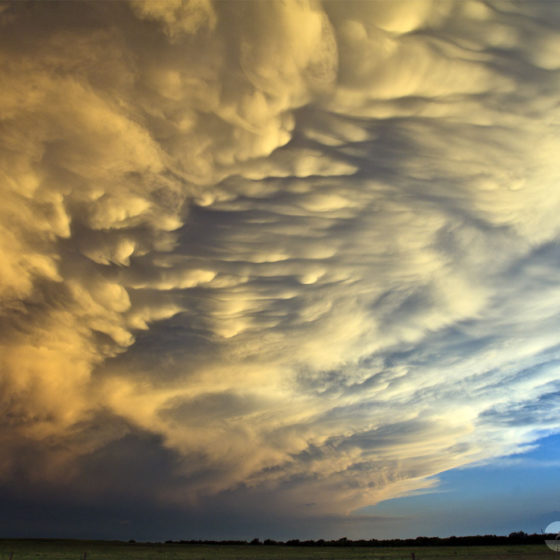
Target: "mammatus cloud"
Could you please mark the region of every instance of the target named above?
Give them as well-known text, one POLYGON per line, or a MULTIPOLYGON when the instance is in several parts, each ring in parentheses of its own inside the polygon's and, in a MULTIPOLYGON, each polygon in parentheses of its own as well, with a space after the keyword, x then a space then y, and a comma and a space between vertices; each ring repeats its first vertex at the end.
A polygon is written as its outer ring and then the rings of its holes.
MULTIPOLYGON (((520 450, 541 434, 559 430, 556 400, 560 302, 558 153, 560 41, 560 12, 553 2, 479 1, 282 2, 136 1, 128 3, 7 3, 0 13, 1 266, 2 408, 0 477, 6 485, 22 478, 40 486, 64 483, 83 493, 86 474, 104 485, 101 464, 114 473, 153 453, 173 454, 172 466, 155 470, 152 498, 184 507, 209 503, 318 516, 342 513, 434 484, 429 477, 444 470, 520 450), (126 451, 126 439, 144 431, 157 439, 160 451, 126 451), (124 448, 122 465, 107 459, 124 448)), ((150 494, 141 478, 135 491, 150 494)))

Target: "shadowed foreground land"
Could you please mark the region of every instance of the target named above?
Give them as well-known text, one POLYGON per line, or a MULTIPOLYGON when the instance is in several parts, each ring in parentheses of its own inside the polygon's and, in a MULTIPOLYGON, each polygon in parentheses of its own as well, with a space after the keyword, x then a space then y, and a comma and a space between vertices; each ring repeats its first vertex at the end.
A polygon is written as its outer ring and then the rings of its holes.
POLYGON ((285 559, 290 560, 411 560, 414 552, 415 560, 441 560, 446 559, 461 560, 475 558, 490 560, 535 560, 543 558, 558 559, 558 554, 548 549, 545 544, 539 545, 467 546, 449 547, 445 546, 409 547, 325 547, 321 546, 301 547, 280 545, 266 546, 236 545, 172 544, 132 544, 116 542, 83 541, 29 540, 0 540, 0 560, 72 560, 108 560, 281 560, 285 559))

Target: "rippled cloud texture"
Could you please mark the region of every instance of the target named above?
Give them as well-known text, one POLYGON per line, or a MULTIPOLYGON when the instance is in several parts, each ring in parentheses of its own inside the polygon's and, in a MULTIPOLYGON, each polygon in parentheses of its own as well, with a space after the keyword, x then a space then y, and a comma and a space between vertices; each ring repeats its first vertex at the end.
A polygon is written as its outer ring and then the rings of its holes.
POLYGON ((560 126, 560 8, 556 2, 405 0, 369 2, 132 1, 87 3, 19 2, 0 5, 0 229, 1 371, 0 482, 23 493, 65 492, 86 503, 101 496, 142 496, 146 503, 196 512, 211 506, 220 511, 322 518, 339 515, 435 484, 430 477, 444 470, 522 450, 539 436, 559 430, 560 288, 560 126))

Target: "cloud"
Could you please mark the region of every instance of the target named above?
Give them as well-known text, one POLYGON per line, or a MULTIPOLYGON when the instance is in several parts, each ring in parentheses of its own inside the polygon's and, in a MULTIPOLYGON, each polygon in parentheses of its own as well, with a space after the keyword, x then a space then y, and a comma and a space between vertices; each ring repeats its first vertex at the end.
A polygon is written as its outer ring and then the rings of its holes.
MULTIPOLYGON (((0 249, 1 259, 2 405, 6 411, 0 429, 4 449, 0 477, 8 485, 18 476, 57 488, 60 470, 70 473, 65 481, 78 495, 87 477, 100 482, 109 470, 116 489, 130 463, 151 456, 155 481, 149 494, 155 502, 196 509, 205 499, 229 509, 242 502, 248 513, 266 510, 325 518, 432 485, 437 472, 520 450, 542 433, 558 431, 554 413, 558 351, 558 149, 557 66, 559 10, 549 2, 464 2, 140 2, 122 3, 8 4, 0 14, 2 193, 0 249), (19 461, 23 448, 39 452, 44 461, 19 461)), ((130 484, 144 493, 152 472, 143 471, 130 484)))

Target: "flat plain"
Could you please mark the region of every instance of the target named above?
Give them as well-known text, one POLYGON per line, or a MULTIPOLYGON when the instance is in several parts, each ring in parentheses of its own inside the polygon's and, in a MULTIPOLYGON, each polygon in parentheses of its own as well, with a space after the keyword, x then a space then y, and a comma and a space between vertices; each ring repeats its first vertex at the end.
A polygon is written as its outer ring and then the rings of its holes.
POLYGON ((133 544, 118 542, 90 541, 26 540, 0 540, 0 560, 181 560, 413 560, 465 560, 469 559, 492 560, 560 560, 560 554, 549 550, 544 543, 540 545, 528 545, 433 547, 352 547, 315 546, 311 547, 276 545, 216 545, 194 544, 133 544))

